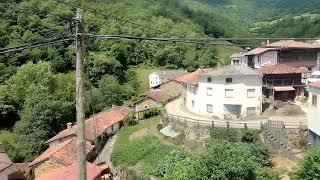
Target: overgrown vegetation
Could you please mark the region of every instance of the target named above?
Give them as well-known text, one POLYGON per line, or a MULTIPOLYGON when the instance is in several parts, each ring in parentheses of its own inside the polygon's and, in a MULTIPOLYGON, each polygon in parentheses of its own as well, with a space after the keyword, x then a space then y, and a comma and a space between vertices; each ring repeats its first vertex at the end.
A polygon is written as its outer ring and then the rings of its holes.
POLYGON ((279 180, 280 176, 279 172, 271 168, 270 158, 270 154, 266 146, 255 140, 256 134, 252 131, 248 130, 244 130, 242 136, 236 141, 224 140, 220 138, 209 140, 203 153, 199 154, 192 154, 182 146, 164 144, 157 136, 146 135, 135 139, 130 138, 134 133, 138 133, 140 130, 156 124, 155 119, 145 121, 140 124, 122 129, 118 137, 112 156, 112 160, 116 166, 133 167, 137 167, 145 174, 161 177, 165 179, 214 179, 241 180, 259 179, 264 180, 279 180), (241 140, 245 140, 244 144, 241 140))
POLYGON ((318 148, 314 149, 312 149, 308 152, 307 153, 304 158, 299 164, 299 165, 298 169, 294 172, 292 174, 291 178, 294 180, 309 180, 320 179, 320 149, 318 148))

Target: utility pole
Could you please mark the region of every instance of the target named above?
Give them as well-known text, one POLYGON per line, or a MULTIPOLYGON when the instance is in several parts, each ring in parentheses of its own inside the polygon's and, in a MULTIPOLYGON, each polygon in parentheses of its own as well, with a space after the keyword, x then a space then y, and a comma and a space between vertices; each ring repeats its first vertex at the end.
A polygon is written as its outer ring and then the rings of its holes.
POLYGON ((85 133, 85 125, 84 102, 84 69, 83 50, 84 40, 83 36, 84 32, 82 15, 83 10, 81 8, 77 8, 77 15, 75 21, 75 28, 76 50, 76 116, 78 129, 77 130, 77 158, 78 170, 77 172, 78 180, 85 180, 87 179, 86 164, 86 152, 85 133))

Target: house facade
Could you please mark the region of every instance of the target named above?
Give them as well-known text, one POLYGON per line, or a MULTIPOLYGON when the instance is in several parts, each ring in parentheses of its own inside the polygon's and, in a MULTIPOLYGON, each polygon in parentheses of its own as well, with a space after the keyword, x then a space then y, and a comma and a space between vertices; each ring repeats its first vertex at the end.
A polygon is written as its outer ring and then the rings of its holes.
POLYGON ((223 119, 240 119, 247 116, 260 115, 261 113, 261 94, 262 84, 261 74, 255 70, 244 65, 236 65, 232 66, 228 66, 204 71, 198 70, 197 83, 191 81, 186 83, 187 84, 186 89, 187 91, 185 104, 187 109, 195 113, 210 116, 214 116, 223 119))
POLYGON ((311 83, 309 86, 309 90, 308 109, 308 119, 309 139, 309 143, 310 143, 317 146, 320 145, 320 125, 319 121, 320 115, 320 82, 315 82, 317 83, 311 83))
POLYGON ((149 77, 149 84, 150 88, 154 88, 171 80, 175 79, 175 78, 183 75, 187 73, 183 70, 169 70, 167 71, 156 71, 150 74, 149 77))
POLYGON ((242 64, 246 65, 247 63, 247 59, 245 55, 245 52, 241 52, 233 54, 230 56, 231 60, 231 65, 238 65, 242 64))
POLYGON ((293 67, 285 64, 275 64, 273 65, 267 65, 260 67, 259 71, 263 76, 262 80, 263 82, 262 87, 262 91, 266 98, 269 99, 269 103, 275 100, 287 101, 289 100, 294 101, 297 95, 301 94, 305 85, 302 80, 303 73, 309 72, 304 68, 293 67))
MULTIPOLYGON (((267 64, 284 64, 296 67, 304 67, 311 71, 319 70, 320 58, 320 46, 315 44, 311 44, 292 40, 283 40, 269 44, 264 45, 260 47, 254 49, 244 54, 245 55, 246 63, 249 67, 255 68, 259 68, 267 64)), ((233 60, 231 56, 231 62, 233 60)), ((230 64, 234 64, 233 62, 230 64)))

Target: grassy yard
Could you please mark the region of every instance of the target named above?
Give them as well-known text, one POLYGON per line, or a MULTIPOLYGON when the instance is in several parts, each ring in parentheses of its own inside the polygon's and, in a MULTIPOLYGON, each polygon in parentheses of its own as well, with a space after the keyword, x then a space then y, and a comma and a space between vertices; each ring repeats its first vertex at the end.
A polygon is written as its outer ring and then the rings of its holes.
POLYGON ((115 166, 130 167, 136 170, 140 170, 147 174, 153 174, 153 172, 162 159, 167 155, 169 155, 171 151, 180 149, 181 147, 177 145, 172 144, 162 136, 157 129, 157 123, 160 117, 155 117, 144 121, 135 126, 123 128, 118 135, 114 148, 112 155, 112 161, 115 166))
POLYGON ((16 135, 14 133, 7 130, 0 130, 0 142, 5 142, 5 141, 9 143, 10 143, 10 144, 15 146, 16 142, 15 139, 16 141, 16 135))
POLYGON ((138 81, 140 86, 139 85, 138 93, 140 94, 145 92, 149 90, 149 74, 157 69, 147 66, 136 66, 138 67, 133 67, 133 70, 136 72, 138 81))

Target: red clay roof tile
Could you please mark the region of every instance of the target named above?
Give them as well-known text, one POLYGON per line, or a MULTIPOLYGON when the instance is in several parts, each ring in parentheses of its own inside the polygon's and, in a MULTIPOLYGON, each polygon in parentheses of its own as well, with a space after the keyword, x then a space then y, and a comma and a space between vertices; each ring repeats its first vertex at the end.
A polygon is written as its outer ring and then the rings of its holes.
POLYGON ((309 86, 314 87, 320 88, 320 82, 312 82, 314 83, 310 83, 309 86))
MULTIPOLYGON (((73 163, 72 165, 66 167, 62 167, 55 169, 54 169, 49 172, 45 173, 35 179, 38 180, 65 180, 63 179, 70 180, 77 180, 77 163, 73 163)), ((91 163, 87 162, 86 167, 87 165, 87 180, 94 180, 100 176, 101 176, 102 170, 101 168, 91 163)))
POLYGON ((307 70, 302 68, 294 67, 284 64, 275 64, 273 65, 269 65, 263 66, 258 70, 263 74, 287 74, 302 73, 306 73, 307 71, 307 70))
MULTIPOLYGON (((49 148, 45 151, 32 162, 28 165, 31 166, 32 166, 45 161, 51 158, 54 158, 58 160, 67 165, 69 165, 75 161, 76 161, 77 157, 77 153, 76 138, 72 138, 72 139, 66 141, 53 147, 49 148)), ((86 153, 89 153, 94 147, 90 142, 86 141, 86 153)))
POLYGON ((267 45, 265 45, 265 47, 272 48, 288 48, 305 49, 315 49, 320 48, 320 46, 308 43, 292 40, 280 40, 282 41, 278 41, 267 45))
MULTIPOLYGON (((129 113, 131 111, 129 107, 121 106, 116 106, 118 107, 113 107, 110 109, 91 116, 90 118, 85 121, 86 129, 85 127, 86 139, 92 142, 95 138, 103 133, 103 131, 114 124, 123 120, 129 113)), ((75 125, 70 128, 62 131, 47 141, 45 142, 47 143, 70 136, 76 136, 77 125, 75 125)))

